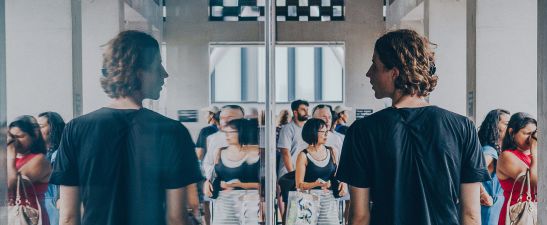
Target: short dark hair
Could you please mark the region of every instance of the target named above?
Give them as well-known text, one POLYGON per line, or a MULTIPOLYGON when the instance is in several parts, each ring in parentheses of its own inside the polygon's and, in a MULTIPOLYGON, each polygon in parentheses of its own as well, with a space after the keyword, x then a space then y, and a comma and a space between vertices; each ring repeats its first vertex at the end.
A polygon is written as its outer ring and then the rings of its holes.
POLYGON ((308 101, 302 100, 296 100, 292 102, 291 103, 291 110, 293 111, 297 111, 300 105, 304 105, 309 107, 309 105, 308 101))
POLYGON ((316 110, 321 109, 328 108, 331 114, 331 117, 335 117, 332 115, 334 114, 332 108, 333 107, 327 104, 320 104, 316 106, 315 106, 312 111, 312 115, 314 114, 316 110))
POLYGON ((479 140, 482 146, 490 146, 494 148, 499 151, 501 150, 500 142, 498 143, 500 135, 498 127, 498 124, 501 118, 501 115, 505 114, 510 115, 509 111, 502 109, 496 109, 490 111, 486 116, 479 128, 478 133, 479 140))
POLYGON ((138 71, 149 70, 156 57, 160 54, 158 41, 150 35, 140 31, 128 30, 120 33, 114 38, 107 43, 105 51, 103 55, 103 65, 102 72, 103 76, 100 80, 101 85, 106 94, 112 98, 116 98, 129 96, 135 91, 141 90, 141 82, 137 74, 138 71))
POLYGON ((516 149, 517 145, 514 140, 513 135, 513 134, 518 132, 529 124, 533 124, 537 126, 537 120, 535 119, 530 115, 526 113, 522 112, 519 112, 512 115, 508 124, 505 136, 504 137, 502 145, 502 151, 516 149), (512 133, 510 133, 510 129, 512 129, 512 133))
POLYGON ((228 122, 227 122, 226 126, 234 129, 238 131, 238 141, 240 145, 257 145, 258 143, 258 120, 256 119, 251 119, 251 120, 241 118, 243 119, 235 119, 228 122))
POLYGON ((395 80, 395 88, 403 91, 403 94, 408 95, 428 96, 436 87, 438 78, 435 74, 436 68, 434 62, 434 54, 429 47, 430 43, 428 39, 420 35, 416 31, 405 29, 390 31, 378 39, 375 44, 374 50, 380 61, 384 64, 387 69, 397 68, 399 71, 399 75, 395 80))
POLYGON ((27 115, 22 116, 18 117, 12 122, 8 125, 8 129, 15 127, 17 127, 31 138, 32 142, 30 148, 30 152, 34 154, 39 154, 37 153, 46 154, 47 151, 45 143, 43 139, 41 134, 39 125, 37 121, 33 116, 27 115))
POLYGON ((318 136, 319 130, 323 127, 327 127, 326 123, 323 120, 319 119, 314 118, 307 120, 302 129, 302 139, 307 143, 310 145, 314 145, 317 144, 318 140, 318 136))
POLYGON ((65 125, 65 121, 63 119, 58 113, 49 111, 48 112, 44 112, 39 114, 38 117, 43 117, 47 118, 48 124, 50 128, 49 141, 48 145, 50 145, 52 149, 56 150, 59 146, 61 139, 62 133, 64 129, 65 125))
POLYGON ((229 104, 231 105, 224 105, 221 109, 221 111, 225 109, 229 109, 240 110, 244 116, 245 114, 244 110, 241 106, 233 104, 229 104))

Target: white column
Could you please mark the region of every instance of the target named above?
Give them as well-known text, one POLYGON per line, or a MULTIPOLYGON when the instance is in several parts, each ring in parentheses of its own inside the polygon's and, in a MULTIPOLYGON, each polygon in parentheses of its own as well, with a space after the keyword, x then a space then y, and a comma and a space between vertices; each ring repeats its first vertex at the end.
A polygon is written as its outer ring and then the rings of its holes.
POLYGON ((547 1, 538 1, 538 8, 536 12, 538 12, 538 43, 537 41, 538 47, 538 80, 537 84, 538 92, 538 97, 537 101, 538 105, 538 118, 540 133, 538 149, 544 151, 538 154, 540 163, 538 167, 539 173, 539 178, 538 193, 539 197, 538 210, 538 220, 539 224, 547 224, 547 213, 545 213, 547 209, 545 198, 547 195, 547 155, 544 150, 547 149, 547 1))
POLYGON ((465 115, 466 103, 466 5, 466 1, 448 0, 425 0, 425 33, 432 42, 438 44, 434 49, 437 69, 436 73, 439 77, 438 85, 432 93, 430 97, 430 103, 460 114, 465 115))
POLYGON ((83 114, 88 113, 106 105, 109 101, 108 97, 101 87, 99 80, 101 76, 103 46, 122 30, 124 15, 123 2, 119 0, 101 0, 99 1, 82 1, 82 69, 83 91, 83 114))
POLYGON ((489 110, 497 108, 504 108, 509 110, 513 113, 518 112, 527 112, 537 117, 537 4, 537 0, 524 0, 516 2, 511 0, 477 0, 476 25, 476 102, 477 121, 481 122, 489 110))
POLYGON ((72 52, 71 7, 70 1, 62 0, 35 1, 31 0, 7 0, 6 5, 6 63, 7 85, 7 119, 11 122, 15 117, 25 114, 36 116, 39 112, 48 111, 57 111, 66 119, 72 118, 72 52))

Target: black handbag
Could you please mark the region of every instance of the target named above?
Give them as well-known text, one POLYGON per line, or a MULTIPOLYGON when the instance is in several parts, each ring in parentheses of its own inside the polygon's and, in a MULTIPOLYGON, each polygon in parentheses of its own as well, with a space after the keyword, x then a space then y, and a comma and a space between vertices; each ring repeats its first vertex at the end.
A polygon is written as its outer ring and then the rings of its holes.
POLYGON ((295 172, 296 171, 292 171, 292 172, 287 173, 279 178, 278 183, 280 187, 281 196, 283 201, 283 202, 287 202, 289 193, 291 191, 296 191, 295 172))

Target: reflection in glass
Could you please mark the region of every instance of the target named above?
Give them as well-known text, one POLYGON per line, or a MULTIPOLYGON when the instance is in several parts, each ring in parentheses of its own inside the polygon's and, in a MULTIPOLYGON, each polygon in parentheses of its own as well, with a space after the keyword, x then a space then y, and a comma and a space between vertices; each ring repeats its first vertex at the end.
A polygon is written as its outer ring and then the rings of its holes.
MULTIPOLYGON (((305 46, 301 47, 292 47, 280 46, 276 47, 276 102, 288 102, 298 99, 304 99, 314 102, 343 102, 343 79, 344 51, 343 46, 330 45, 322 47, 305 46)), ((266 94, 262 90, 266 88, 265 73, 265 52, 263 47, 244 46, 212 46, 210 60, 211 80, 211 102, 215 103, 232 102, 264 102, 266 94)))

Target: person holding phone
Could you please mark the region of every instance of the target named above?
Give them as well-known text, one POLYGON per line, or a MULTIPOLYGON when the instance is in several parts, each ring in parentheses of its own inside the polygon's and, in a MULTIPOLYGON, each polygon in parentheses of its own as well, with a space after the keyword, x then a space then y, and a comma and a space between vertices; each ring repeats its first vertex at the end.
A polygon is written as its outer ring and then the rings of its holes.
POLYGON ((503 151, 499 157, 497 169, 497 175, 504 192, 505 201, 502 207, 498 223, 500 225, 505 225, 507 206, 508 201, 512 206, 520 199, 526 202, 527 194, 526 196, 527 187, 520 196, 520 188, 522 184, 522 180, 515 182, 515 179, 521 174, 529 170, 532 197, 532 201, 536 202, 538 175, 537 166, 538 162, 537 155, 538 150, 537 143, 537 121, 531 116, 525 113, 520 112, 515 114, 510 118, 505 136, 503 140, 502 147, 503 151), (510 197, 513 185, 517 185, 513 191, 511 200, 510 197))

